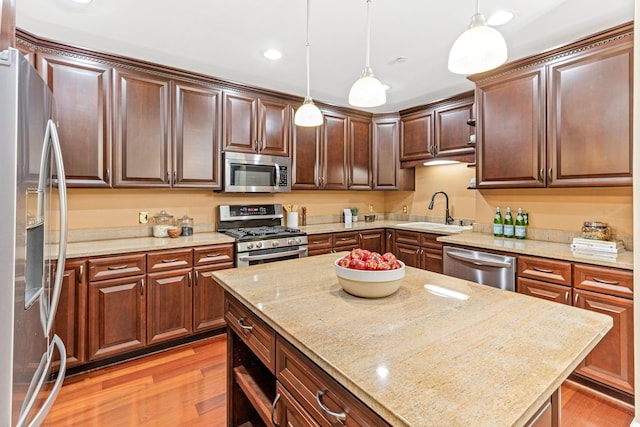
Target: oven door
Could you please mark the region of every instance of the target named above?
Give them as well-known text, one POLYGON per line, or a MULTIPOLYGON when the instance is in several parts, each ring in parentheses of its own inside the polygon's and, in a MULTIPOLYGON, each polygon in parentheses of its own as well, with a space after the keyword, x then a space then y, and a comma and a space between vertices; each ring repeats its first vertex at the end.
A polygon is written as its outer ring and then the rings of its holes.
POLYGON ((290 259, 300 258, 308 256, 308 249, 307 245, 302 245, 300 246, 294 246, 283 248, 277 248, 260 250, 249 252, 242 252, 237 254, 236 261, 237 267, 242 267, 279 261, 290 259))

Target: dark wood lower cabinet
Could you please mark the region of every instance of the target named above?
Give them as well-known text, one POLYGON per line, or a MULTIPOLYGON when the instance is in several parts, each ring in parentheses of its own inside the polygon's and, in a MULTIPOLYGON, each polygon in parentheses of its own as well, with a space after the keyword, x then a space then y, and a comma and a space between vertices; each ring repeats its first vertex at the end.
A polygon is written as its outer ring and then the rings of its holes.
POLYGON ((564 304, 571 305, 571 288, 566 286, 524 278, 517 278, 517 289, 519 293, 536 297, 564 304))
POLYGON ((146 297, 145 276, 135 276, 89 283, 88 306, 88 359, 92 361, 134 350, 141 349, 146 345, 146 297))
POLYGON ((202 267, 194 269, 193 304, 193 332, 196 333, 223 327, 225 325, 224 316, 224 294, 223 290, 218 283, 213 280, 212 275, 214 271, 227 267, 213 266, 215 267, 202 267))
POLYGON ((382 254, 384 253, 386 248, 385 243, 385 229, 380 229, 378 230, 364 231, 359 233, 360 247, 368 250, 382 254))
POLYGON ((165 272, 148 274, 147 305, 147 344, 152 345, 157 343, 189 336, 192 332, 192 268, 186 268, 165 272))
POLYGON ((87 300, 86 259, 66 261, 60 297, 53 328, 53 332, 61 338, 65 346, 67 354, 67 368, 79 365, 86 361, 86 341, 87 324, 86 320, 87 300))
POLYGON ((574 306, 612 316, 614 324, 613 328, 589 354, 575 371, 578 374, 613 387, 631 394, 634 394, 633 332, 633 300, 578 289, 574 289, 574 306))

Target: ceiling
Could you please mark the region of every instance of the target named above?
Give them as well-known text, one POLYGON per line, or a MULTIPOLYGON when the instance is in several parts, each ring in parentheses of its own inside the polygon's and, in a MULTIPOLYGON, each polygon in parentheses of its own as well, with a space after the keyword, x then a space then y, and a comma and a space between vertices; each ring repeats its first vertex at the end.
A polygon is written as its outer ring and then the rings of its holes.
MULTIPOLYGON (((39 36, 83 47, 136 58, 197 72, 229 80, 301 96, 306 92, 305 61, 306 2, 302 0, 139 0, 95 0, 87 5, 74 4, 69 0, 16 0, 17 27, 39 36), (273 46, 283 53, 282 59, 274 62, 263 57, 262 53, 273 46)), ((452 74, 447 69, 448 52, 454 41, 466 28, 475 9, 474 0, 371 0, 371 65, 377 77, 390 87, 386 105, 368 110, 377 113, 394 111, 444 98, 471 89, 473 85, 463 76, 452 74)), ((479 7, 486 16, 501 8, 515 12, 515 19, 499 28, 507 42, 510 60, 541 52, 633 19, 634 0, 482 0, 479 7)), ((349 89, 360 74, 365 63, 366 0, 311 0, 311 95, 315 100, 346 107, 349 89)))

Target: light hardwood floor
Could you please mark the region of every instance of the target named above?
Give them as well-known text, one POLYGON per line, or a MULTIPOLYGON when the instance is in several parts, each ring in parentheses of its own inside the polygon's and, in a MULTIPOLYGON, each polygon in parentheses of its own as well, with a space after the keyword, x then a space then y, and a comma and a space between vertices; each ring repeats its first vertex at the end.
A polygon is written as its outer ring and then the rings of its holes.
MULTIPOLYGON (((66 426, 102 426, 109 427, 132 426, 152 426, 157 427, 194 426, 225 427, 225 395, 226 341, 223 335, 111 367, 67 378, 55 404, 44 425, 53 427, 66 426)), ((574 383, 566 382, 562 388, 562 427, 628 427, 633 419, 633 408, 602 396, 574 383)))

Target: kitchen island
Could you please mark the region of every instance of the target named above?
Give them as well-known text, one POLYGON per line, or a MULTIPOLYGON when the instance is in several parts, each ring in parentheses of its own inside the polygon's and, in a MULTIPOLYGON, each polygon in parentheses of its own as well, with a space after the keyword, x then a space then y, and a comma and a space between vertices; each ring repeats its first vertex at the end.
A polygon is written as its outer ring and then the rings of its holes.
MULTIPOLYGON (((500 290, 466 281, 409 267, 399 290, 391 296, 380 299, 363 299, 346 294, 337 282, 332 262, 344 253, 319 256, 215 272, 213 278, 225 288, 230 351, 228 384, 232 391, 241 374, 235 369, 237 360, 248 357, 245 350, 233 349, 240 343, 261 339, 259 359, 273 376, 266 395, 272 399, 287 379, 286 357, 280 357, 281 348, 290 355, 292 348, 328 377, 332 379, 387 423, 396 426, 462 425, 493 426, 525 426, 555 394, 561 384, 611 327, 612 321, 608 316, 500 290), (273 332, 273 339, 258 336, 257 331, 273 332)), ((232 425, 237 407, 233 401, 234 391, 228 398, 228 424, 232 425)))

